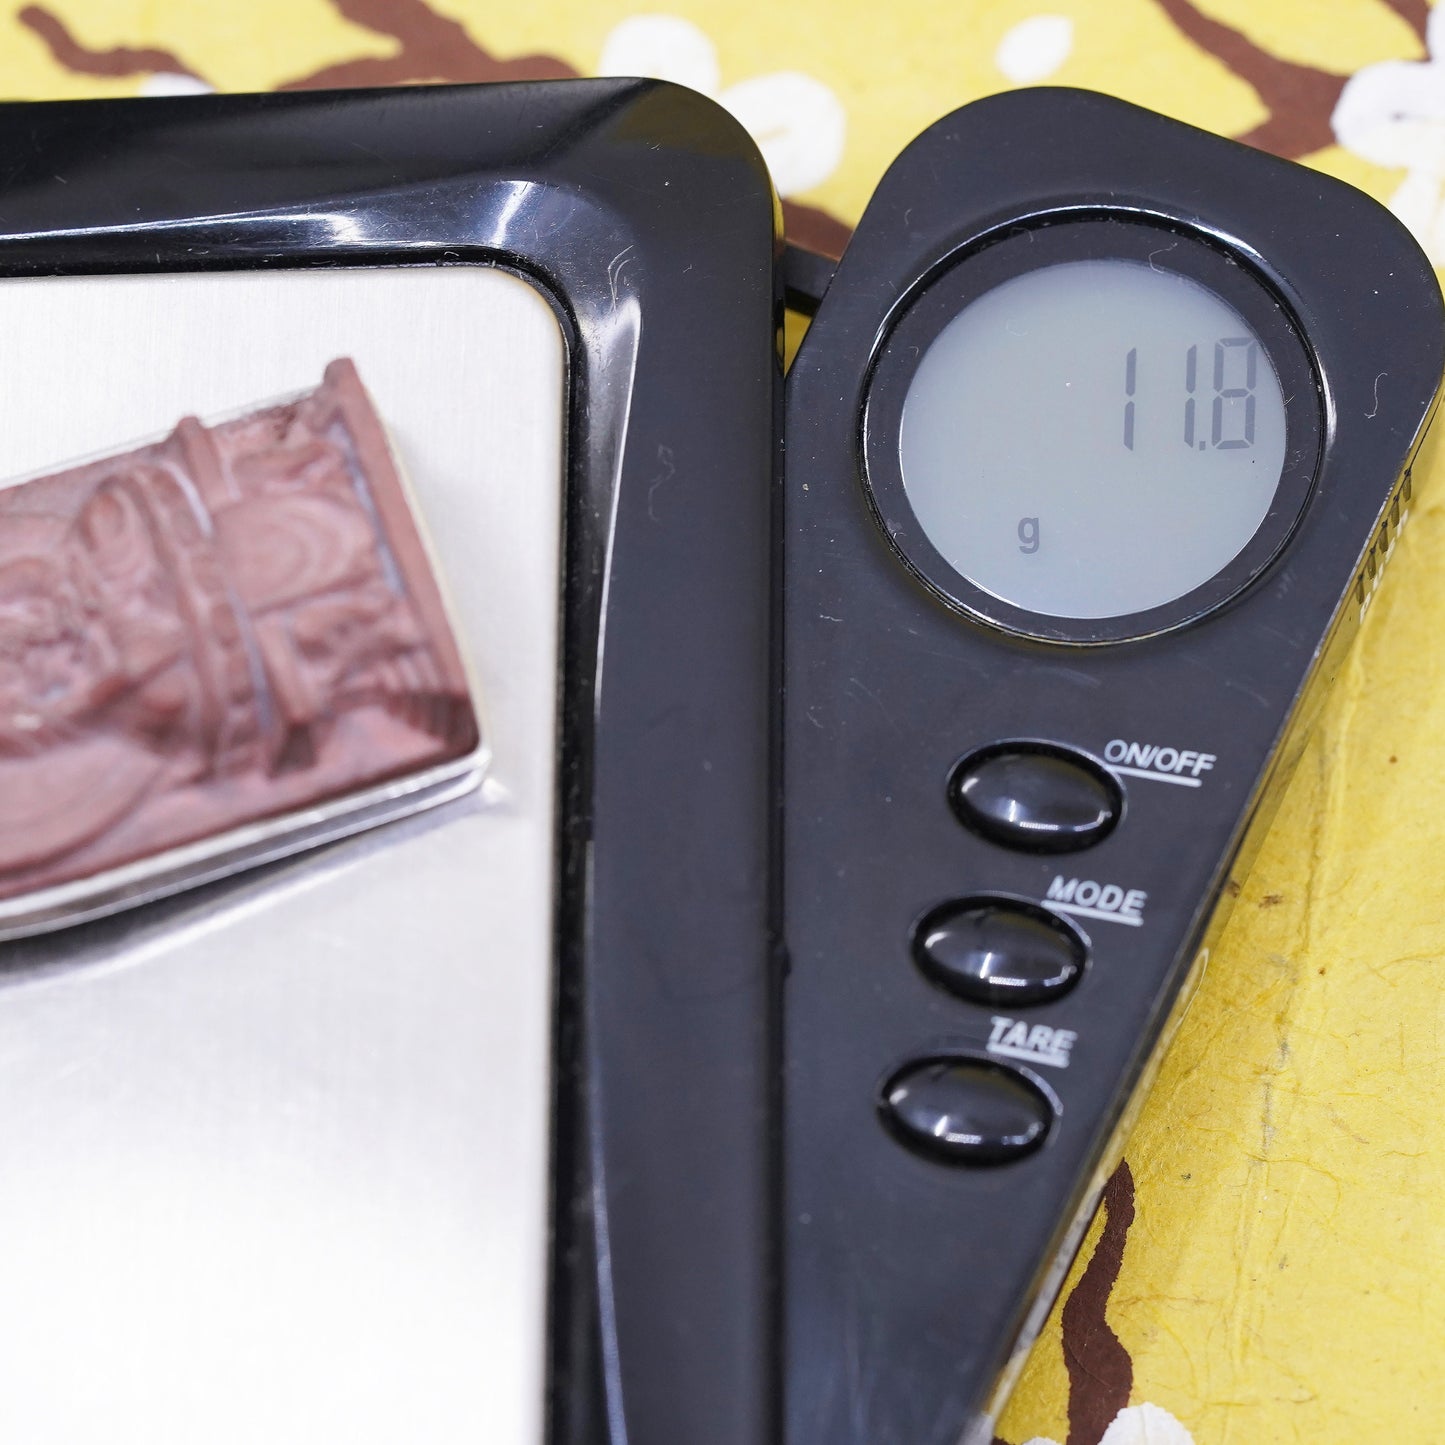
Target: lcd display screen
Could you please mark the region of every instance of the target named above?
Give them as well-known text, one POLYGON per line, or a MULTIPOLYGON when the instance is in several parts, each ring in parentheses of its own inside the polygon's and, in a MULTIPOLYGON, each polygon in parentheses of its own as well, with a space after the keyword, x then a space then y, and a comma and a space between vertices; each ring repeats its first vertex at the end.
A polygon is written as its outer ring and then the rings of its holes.
POLYGON ((904 402, 898 459, 907 500, 932 545, 968 582, 1005 602, 1044 616, 1079 619, 1117 618, 1180 599, 1224 569, 1246 546, 1268 514, 1286 464, 1286 407, 1275 365, 1259 336, 1236 310, 1197 280, 1135 259, 1092 259, 1051 264, 1016 276, 968 303, 934 340, 918 365, 904 402))

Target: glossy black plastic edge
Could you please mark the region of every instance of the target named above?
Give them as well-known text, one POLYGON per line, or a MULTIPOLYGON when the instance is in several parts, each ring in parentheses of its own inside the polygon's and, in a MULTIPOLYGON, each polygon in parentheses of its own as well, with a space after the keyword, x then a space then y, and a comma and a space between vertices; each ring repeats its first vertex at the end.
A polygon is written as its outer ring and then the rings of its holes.
MULTIPOLYGON (((808 468, 863 489, 840 444, 862 408, 868 357, 886 334, 899 299, 962 248, 1020 218, 1077 208, 1176 220, 1237 251, 1286 298, 1307 334, 1322 334, 1334 360, 1321 370, 1327 458, 1338 431, 1353 432, 1352 453, 1360 450, 1362 417, 1382 472, 1349 510, 1375 516, 1375 527, 1312 502, 1298 528, 1318 551, 1322 534, 1330 538, 1331 567, 1360 573, 1341 589, 1284 561, 1206 624, 1178 633, 1209 667, 1220 644, 1246 629, 1261 600, 1297 587, 1329 598, 1332 621, 1277 686, 1278 727, 1241 777, 1238 810, 1208 831, 1213 866, 1189 906, 1170 909, 1171 961, 1129 1055, 1079 1071, 1110 1091, 1109 1108, 1089 1127, 1078 1170, 1062 1181, 1030 1275, 1000 1279, 986 1253, 973 1256, 976 1312, 991 1328, 963 1351, 949 1334, 927 1370, 906 1352, 881 1349, 884 1299, 870 1298, 870 1360, 845 1414, 822 1416, 837 1348, 794 1307, 796 1258, 807 1248, 788 1186, 788 1439, 791 1445, 894 1439, 987 1442, 989 1423, 1061 1281, 1139 1098, 1134 1089, 1156 1065, 1229 904, 1224 884, 1258 844, 1327 689, 1359 627, 1354 592, 1386 544, 1413 459, 1438 408, 1445 341, 1439 286, 1417 244, 1382 206, 1341 183, 1113 99, 1083 91, 1050 88, 997 95, 944 118, 907 149, 879 185, 790 372, 788 387, 787 546, 795 556, 805 527, 824 527, 833 546, 837 513, 828 507, 803 524, 794 477, 808 468), (1361 275, 1362 255, 1390 282, 1373 288, 1361 275), (1170 130, 1191 163, 1166 153, 1170 130), (1328 205, 1328 227, 1311 209, 1328 205)), ((1067 653, 1015 635, 1009 650, 1061 679, 1098 659, 1110 673, 1125 656, 1154 667, 1170 638, 1067 653)), ((798 704, 789 720, 785 778, 791 795, 798 741, 815 745, 816 718, 801 722, 798 704)), ((812 592, 805 604, 787 604, 791 677, 808 675, 793 634, 809 623, 812 592)), ((797 1000, 787 999, 789 1066, 800 1079, 817 1049, 795 1060, 797 1000)), ((847 651, 829 627, 829 656, 844 677, 851 676, 847 651)), ((790 890, 787 925, 796 981, 795 894, 790 890)), ((861 1162, 837 1139, 832 1146, 856 1174, 861 1162)), ((812 1148, 789 1125, 787 1151, 812 1148)), ((944 609, 937 597, 924 597, 920 612, 944 609)), ((795 863, 795 845, 785 838, 785 867, 795 863)), ((830 860, 840 873, 856 849, 830 860)), ((873 548, 887 549, 872 517, 873 548)), ((1043 1201, 1024 1200, 1025 1213, 1038 1213, 1043 1201)), ((1275 722, 1250 722, 1257 735, 1275 722)), ((867 1285, 848 1279, 855 1298, 867 1285)), ((891 1242, 879 1241, 880 1265, 891 1242)))
POLYGON ((1035 738, 1010 738, 988 743, 965 754, 949 769, 947 792, 950 804, 961 825, 1002 846, 1040 854, 1061 855, 1084 851, 1107 838, 1122 823, 1127 811, 1127 793, 1117 774, 1103 761, 1083 749, 1065 746, 1051 740, 1035 738), (1036 842, 1028 845, 994 830, 982 821, 966 813, 961 802, 961 776, 972 766, 999 756, 1021 754, 1047 756, 1066 763, 1094 777, 1112 801, 1112 818, 1086 841, 1058 845, 1036 842))
POLYGON ((768 554, 779 399, 776 197, 755 145, 721 108, 691 91, 651 81, 610 80, 397 90, 0 105, 0 277, 312 266, 478 263, 513 268, 541 287, 562 314, 569 350, 569 442, 559 797, 555 1200, 549 1436, 559 1445, 763 1445, 775 1437, 772 1101, 770 792, 768 554))
POLYGON ((1266 277, 1205 233, 1146 213, 1075 209, 1040 213, 969 243, 918 284, 893 317, 873 359, 858 445, 870 499, 886 537, 905 563, 942 601, 986 623, 1043 641, 1094 645, 1134 640, 1185 626, 1227 604, 1254 582, 1282 551, 1306 506, 1322 450, 1323 420, 1319 378, 1293 315, 1266 277), (1193 279, 1233 308, 1254 330, 1276 372, 1286 404, 1286 462, 1264 519, 1240 551, 1209 579, 1175 599, 1143 611, 1104 618, 1073 618, 1035 613, 996 596, 964 576, 942 556, 916 517, 907 495, 895 442, 910 385, 929 347, 967 304, 1007 281, 1059 262, 1086 259, 1136 260, 1193 279))
POLYGON ((997 891, 973 891, 933 904, 916 918, 910 929, 910 951, 914 964, 929 982, 946 993, 989 1007, 1026 1007, 1063 997, 1081 982, 1092 961, 1092 943, 1085 931, 1072 920, 1023 895, 997 891), (983 987, 973 990, 959 986, 950 972, 938 967, 927 954, 923 939, 929 929, 948 917, 974 908, 993 908, 1026 916, 1057 933, 1068 943, 1073 955, 1076 970, 1068 981, 1046 992, 1019 991, 1015 993, 983 987))

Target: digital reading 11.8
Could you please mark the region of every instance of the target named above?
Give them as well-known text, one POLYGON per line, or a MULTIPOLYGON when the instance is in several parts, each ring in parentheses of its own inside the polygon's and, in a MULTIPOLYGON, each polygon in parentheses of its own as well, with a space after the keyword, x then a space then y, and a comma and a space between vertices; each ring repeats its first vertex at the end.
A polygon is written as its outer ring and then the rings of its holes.
POLYGON ((1287 420, 1281 386, 1265 347, 1240 314, 1198 281, 1135 260, 1106 259, 1063 262, 1017 275, 971 302, 943 329, 921 360, 905 400, 899 443, 900 470, 909 504, 933 546, 967 581, 1007 603, 1046 616, 1083 619, 1120 617, 1169 603, 1208 581, 1238 555, 1265 519, 1284 468, 1287 420))

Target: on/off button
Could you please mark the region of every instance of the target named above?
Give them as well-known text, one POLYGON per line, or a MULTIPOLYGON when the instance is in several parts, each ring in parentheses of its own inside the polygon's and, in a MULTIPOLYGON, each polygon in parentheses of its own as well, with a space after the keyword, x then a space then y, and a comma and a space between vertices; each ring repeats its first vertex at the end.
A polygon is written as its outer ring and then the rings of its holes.
POLYGON ((1122 814, 1123 796, 1117 779, 1105 767, 1081 752, 1052 742, 1021 740, 996 743, 971 753, 954 768, 948 792, 955 813, 967 827, 994 842, 1017 850, 1041 853, 1062 853, 1090 847, 1109 836, 1122 814))

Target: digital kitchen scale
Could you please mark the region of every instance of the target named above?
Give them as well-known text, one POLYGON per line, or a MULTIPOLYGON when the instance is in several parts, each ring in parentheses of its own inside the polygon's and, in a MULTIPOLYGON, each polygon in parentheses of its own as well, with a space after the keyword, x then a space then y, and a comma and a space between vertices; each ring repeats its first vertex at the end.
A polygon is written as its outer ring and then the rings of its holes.
POLYGON ((1259 832, 1409 513, 1412 467, 1445 367, 1440 294, 1420 250, 1384 211, 1340 183, 1085 92, 1026 91, 974 104, 930 129, 888 172, 840 266, 782 264, 774 191, 752 141, 718 106, 673 86, 617 81, 0 107, 0 318, 8 420, 0 445, 0 1277, 0 1435, 84 1445, 418 1440, 528 1445, 977 1445, 1066 1270, 1139 1097, 1221 924, 1225 885, 1259 832), (782 402, 783 290, 817 307, 782 402))
POLYGON ((991 1421, 1068 1268, 1138 1101, 1222 926, 1227 883, 1261 833, 1318 704, 1358 627, 1411 505, 1411 469, 1438 397, 1445 347, 1439 287, 1415 241, 1381 206, 1338 182, 1105 97, 1051 89, 998 96, 954 113, 911 145, 880 184, 790 370, 786 416, 784 854, 785 1431, 787 1445, 972 1445, 992 1439, 991 1421))

